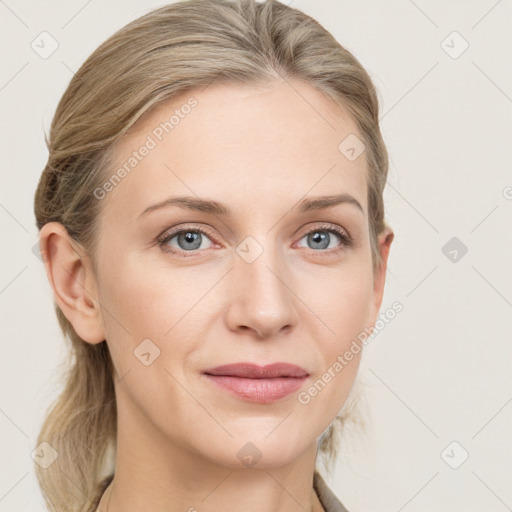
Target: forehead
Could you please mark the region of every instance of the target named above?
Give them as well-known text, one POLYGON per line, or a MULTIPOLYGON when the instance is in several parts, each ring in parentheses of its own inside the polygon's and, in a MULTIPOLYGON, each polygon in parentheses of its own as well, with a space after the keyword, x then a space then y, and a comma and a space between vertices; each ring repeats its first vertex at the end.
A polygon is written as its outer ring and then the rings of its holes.
POLYGON ((107 211, 128 216, 137 214, 149 205, 172 195, 185 195, 212 198, 230 204, 234 211, 256 207, 274 210, 297 201, 305 195, 318 195, 348 192, 356 197, 366 211, 366 162, 363 154, 357 159, 348 159, 342 141, 362 139, 356 124, 345 109, 309 84, 298 81, 276 80, 257 85, 212 84, 204 89, 195 89, 160 104, 146 113, 125 137, 114 146, 108 177, 123 169, 122 176, 111 189, 103 206, 107 211))

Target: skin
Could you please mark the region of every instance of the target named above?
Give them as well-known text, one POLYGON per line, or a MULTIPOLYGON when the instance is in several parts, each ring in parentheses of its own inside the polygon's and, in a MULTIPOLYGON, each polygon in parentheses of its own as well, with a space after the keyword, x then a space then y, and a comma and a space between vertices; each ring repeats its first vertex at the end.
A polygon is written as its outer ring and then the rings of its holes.
POLYGON ((47 251, 46 268, 57 302, 80 336, 90 344, 106 340, 113 358, 119 423, 115 480, 103 496, 98 510, 121 511, 286 511, 323 510, 312 487, 318 439, 345 402, 357 374, 360 352, 307 405, 299 403, 296 392, 272 404, 254 404, 230 395, 209 383, 201 373, 205 368, 241 361, 263 365, 275 362, 289 362, 305 368, 311 375, 299 391, 307 390, 345 352, 359 333, 376 322, 383 295, 387 258, 394 234, 388 229, 379 236, 379 248, 384 264, 372 274, 367 202, 366 162, 363 156, 350 162, 337 148, 349 133, 359 133, 349 114, 307 83, 276 80, 257 86, 216 84, 184 94, 149 111, 115 147, 115 162, 120 166, 173 111, 193 96, 199 103, 103 200, 95 255, 88 254, 69 237, 60 223, 47 223, 41 231, 41 247, 47 251), (183 195, 217 200, 233 210, 232 216, 222 216, 171 206, 138 217, 144 209, 171 196, 183 195), (192 252, 176 237, 165 242, 181 254, 168 253, 156 242, 160 234, 185 224, 189 229, 205 227, 213 234, 204 236, 201 247, 192 252), (291 209, 305 197, 350 193, 361 205, 363 211, 348 203, 300 214, 291 209), (325 231, 325 224, 345 229, 354 242, 348 247, 331 231, 329 248, 318 248, 307 234, 325 231), (250 235, 264 248, 260 256, 249 264, 235 250, 250 235), (147 367, 134 354, 135 348, 147 338, 160 349, 160 355, 147 367), (257 447, 262 456, 256 465, 247 468, 236 455, 248 442, 257 447))

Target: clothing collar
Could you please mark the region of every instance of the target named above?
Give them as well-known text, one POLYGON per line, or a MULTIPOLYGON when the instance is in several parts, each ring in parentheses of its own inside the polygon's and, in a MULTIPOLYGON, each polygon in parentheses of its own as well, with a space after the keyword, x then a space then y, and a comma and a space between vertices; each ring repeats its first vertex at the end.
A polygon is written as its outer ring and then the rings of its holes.
POLYGON ((325 511, 326 512, 349 512, 342 503, 341 503, 337 497, 327 485, 320 474, 316 469, 314 475, 313 483, 313 487, 325 511))

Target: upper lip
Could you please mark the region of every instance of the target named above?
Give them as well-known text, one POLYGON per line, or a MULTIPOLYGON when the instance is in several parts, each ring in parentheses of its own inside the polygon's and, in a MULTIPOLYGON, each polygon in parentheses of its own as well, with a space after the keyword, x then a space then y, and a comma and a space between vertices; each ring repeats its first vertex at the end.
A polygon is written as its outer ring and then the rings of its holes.
POLYGON ((257 379, 285 377, 306 377, 310 374, 299 366, 293 364, 280 362, 262 366, 251 363, 239 362, 238 363, 228 364, 205 370, 203 373, 216 376, 232 376, 236 377, 257 379))

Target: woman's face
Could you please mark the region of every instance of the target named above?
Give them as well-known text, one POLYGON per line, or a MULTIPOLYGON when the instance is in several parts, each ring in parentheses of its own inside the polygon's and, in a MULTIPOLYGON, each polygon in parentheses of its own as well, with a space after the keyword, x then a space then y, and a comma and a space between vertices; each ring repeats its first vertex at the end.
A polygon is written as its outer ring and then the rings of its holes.
POLYGON ((158 440, 162 449, 182 450, 231 468, 247 464, 247 453, 263 468, 287 464, 313 444, 344 404, 358 369, 360 351, 342 365, 340 361, 359 333, 374 323, 381 302, 383 279, 373 277, 368 224, 366 162, 358 142, 356 125, 346 113, 308 84, 278 80, 261 87, 217 84, 185 94, 150 111, 114 149, 115 162, 106 179, 117 176, 96 193, 103 207, 99 220, 96 279, 104 332, 114 364, 119 419, 126 438, 158 440), (261 379, 205 375, 206 370, 233 363, 250 363, 261 366, 284 362, 300 367, 306 376, 261 379), (341 195, 341 201, 310 204, 310 200, 341 195))

